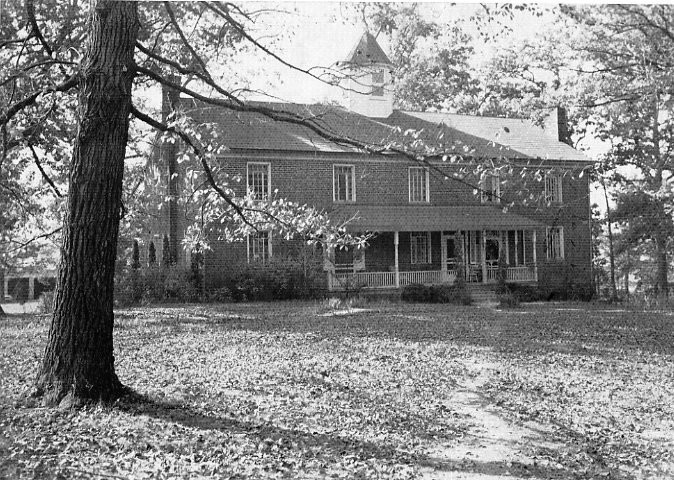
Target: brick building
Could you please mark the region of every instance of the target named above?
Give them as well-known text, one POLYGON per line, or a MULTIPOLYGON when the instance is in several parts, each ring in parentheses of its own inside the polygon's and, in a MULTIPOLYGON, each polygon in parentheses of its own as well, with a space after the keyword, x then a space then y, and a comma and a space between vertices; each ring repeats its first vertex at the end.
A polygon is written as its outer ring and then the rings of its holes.
MULTIPOLYGON (((262 114, 193 105, 185 107, 195 121, 214 124, 228 151, 219 159, 229 175, 242 177, 240 184, 233 186, 238 196, 250 191, 262 201, 274 195, 327 211, 335 219, 352 219, 347 225, 352 231, 375 233, 364 250, 325 252, 325 286, 333 291, 355 283, 366 288, 398 288, 411 283, 452 283, 460 274, 470 283, 495 283, 501 274, 509 281, 542 285, 551 289, 571 285, 591 285, 591 249, 588 175, 583 174, 592 164, 587 157, 561 140, 569 140, 562 109, 555 110, 542 127, 527 120, 393 110, 390 62, 373 37, 366 33, 341 67, 346 71, 345 107, 272 103, 256 105, 281 111, 291 111, 321 123, 338 138, 351 139, 376 147, 381 153, 370 153, 338 140, 332 142, 303 126, 271 120, 262 114), (425 152, 423 162, 396 151, 425 152), (476 164, 487 165, 486 170, 475 171, 476 164)), ((279 253, 281 242, 263 231, 244 242, 214 242, 205 256, 206 285, 217 285, 218 273, 242 263, 265 262, 279 253)))

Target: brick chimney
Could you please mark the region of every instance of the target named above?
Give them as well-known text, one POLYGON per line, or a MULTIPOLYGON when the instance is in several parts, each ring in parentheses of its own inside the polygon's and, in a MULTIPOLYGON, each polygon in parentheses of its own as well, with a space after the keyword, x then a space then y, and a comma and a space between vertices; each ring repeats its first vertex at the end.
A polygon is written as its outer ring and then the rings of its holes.
POLYGON ((558 106, 553 108, 550 114, 544 119, 544 129, 549 136, 561 142, 572 145, 571 138, 571 132, 568 123, 568 118, 566 109, 560 106, 558 106))

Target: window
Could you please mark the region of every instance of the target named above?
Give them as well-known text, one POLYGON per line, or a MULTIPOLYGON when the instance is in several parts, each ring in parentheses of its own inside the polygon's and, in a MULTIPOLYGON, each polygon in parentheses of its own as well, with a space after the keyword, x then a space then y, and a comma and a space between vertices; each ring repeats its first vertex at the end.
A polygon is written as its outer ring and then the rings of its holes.
POLYGON ((430 232, 414 232, 410 234, 411 264, 422 264, 431 263, 431 239, 430 232))
POLYGON ((267 263, 271 256, 271 249, 270 236, 269 232, 257 232, 248 236, 248 262, 250 263, 254 262, 267 263))
POLYGON ((385 73, 384 70, 375 70, 372 74, 372 87, 371 96, 383 96, 384 94, 385 73))
POLYGON ((547 260, 560 260, 564 258, 564 242, 563 227, 548 227, 546 231, 547 260))
POLYGON ((355 202, 355 182, 354 167, 351 165, 335 165, 333 168, 333 200, 336 202, 355 202))
POLYGON ((257 200, 268 200, 270 196, 270 163, 257 163, 249 162, 247 165, 247 191, 252 194, 253 198, 257 200))
POLYGON ((550 175, 545 175, 545 200, 547 204, 554 203, 562 203, 562 176, 557 174, 550 175))
POLYGON ((409 167, 409 202, 429 202, 429 172, 427 168, 421 167, 409 167))
POLYGON ((498 172, 494 173, 485 173, 482 178, 480 183, 481 193, 481 203, 500 203, 500 177, 498 172))

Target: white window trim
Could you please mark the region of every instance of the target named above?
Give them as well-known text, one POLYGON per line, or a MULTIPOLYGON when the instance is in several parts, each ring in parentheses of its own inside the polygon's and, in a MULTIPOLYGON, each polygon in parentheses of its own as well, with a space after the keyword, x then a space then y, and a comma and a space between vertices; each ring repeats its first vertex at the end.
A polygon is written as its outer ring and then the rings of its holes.
POLYGON ((431 232, 410 232, 410 263, 413 265, 432 264, 431 241, 431 232), (414 243, 411 239, 416 236, 420 236, 425 233, 426 239, 426 247, 427 255, 426 262, 415 262, 414 249, 414 243))
POLYGON ((486 172, 481 180, 480 184, 481 192, 481 203, 485 203, 500 204, 501 188, 500 190, 501 182, 500 172, 496 171, 486 172), (490 198, 487 192, 490 192, 495 190, 495 194, 490 198), (494 180, 496 183, 496 189, 493 188, 494 184, 494 180), (490 182, 491 180, 492 184, 488 186, 487 182, 490 182))
POLYGON ((352 164, 333 164, 333 177, 332 181, 333 191, 333 203, 356 203, 356 191, 355 166, 352 164), (341 167, 347 167, 351 169, 351 199, 341 200, 337 200, 337 191, 335 187, 336 179, 336 169, 341 167))
MULTIPOLYGON (((272 232, 258 232, 261 233, 267 233, 267 245, 266 247, 268 251, 268 259, 270 260, 273 254, 272 249, 272 232)), ((251 240, 252 234, 246 235, 247 243, 247 263, 251 264, 254 260, 251 257, 251 240)), ((266 263, 265 261, 261 263, 266 263)))
POLYGON ((546 203, 557 204, 562 203, 563 199, 563 195, 562 182, 563 175, 559 174, 546 174, 544 178, 545 186, 545 199, 546 203), (555 190, 550 191, 548 184, 548 180, 553 178, 556 179, 557 191, 557 198, 555 198, 555 190))
POLYGON ((565 260, 564 237, 564 229, 561 225, 557 227, 546 227, 546 255, 548 260, 553 261, 565 260), (551 233, 554 229, 559 231, 559 256, 557 257, 552 256, 553 252, 551 246, 551 233))
POLYGON ((426 167, 410 166, 408 169, 408 195, 409 203, 430 203, 430 192, 429 169, 426 167), (424 174, 425 190, 425 200, 413 200, 412 195, 412 170, 423 170, 425 175, 424 174))
POLYGON ((269 200, 271 197, 271 162, 247 162, 246 169, 246 193, 250 192, 251 185, 249 184, 250 174, 250 167, 254 165, 262 165, 266 166, 267 172, 267 186, 266 199, 261 200, 269 200))

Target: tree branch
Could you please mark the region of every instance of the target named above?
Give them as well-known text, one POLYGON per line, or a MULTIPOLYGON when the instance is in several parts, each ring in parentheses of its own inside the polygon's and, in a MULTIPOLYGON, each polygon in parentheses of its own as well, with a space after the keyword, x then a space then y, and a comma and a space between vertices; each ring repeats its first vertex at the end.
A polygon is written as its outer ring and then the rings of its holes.
POLYGON ((31 35, 36 37, 42 46, 49 57, 53 57, 53 51, 43 36, 40 30, 35 17, 35 13, 33 0, 25 0, 25 8, 29 23, 31 27, 31 35))
POLYGON ((62 194, 52 180, 45 171, 42 166, 39 158, 32 144, 28 144, 29 147, 32 153, 33 158, 35 163, 38 168, 44 179, 52 188, 57 197, 62 198, 62 194))
POLYGON ((171 7, 168 1, 163 2, 165 9, 167 12, 174 28, 180 37, 184 45, 188 50, 192 56, 194 60, 198 63, 203 73, 210 81, 211 77, 208 71, 205 63, 194 49, 191 44, 185 36, 176 19, 172 8, 171 7))
MULTIPOLYGON (((29 240, 19 244, 19 245, 9 250, 4 253, 10 253, 24 248, 30 244, 42 238, 47 238, 52 236, 58 233, 62 230, 62 226, 52 231, 44 233, 34 237, 29 240)), ((14 243, 18 243, 18 242, 11 240, 14 243)))
POLYGON ((249 223, 241 207, 234 202, 231 198, 216 182, 211 169, 206 160, 204 153, 201 148, 197 146, 187 134, 173 127, 167 125, 154 119, 148 115, 140 111, 132 105, 131 112, 135 117, 162 132, 169 132, 177 135, 192 149, 199 158, 209 184, 215 191, 228 205, 232 207, 239 217, 248 225, 254 228, 256 227, 249 223))
POLYGON ((50 87, 34 91, 21 100, 11 105, 0 117, 0 125, 3 125, 7 123, 20 111, 26 107, 34 103, 39 96, 46 93, 60 91, 66 91, 77 86, 79 82, 79 78, 75 75, 72 75, 60 84, 50 87))

